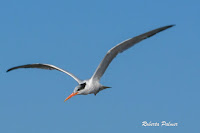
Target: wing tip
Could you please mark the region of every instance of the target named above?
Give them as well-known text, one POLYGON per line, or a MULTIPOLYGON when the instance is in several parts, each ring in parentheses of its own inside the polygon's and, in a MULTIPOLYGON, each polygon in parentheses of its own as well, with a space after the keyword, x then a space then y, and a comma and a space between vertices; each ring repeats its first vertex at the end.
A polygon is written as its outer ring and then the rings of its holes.
POLYGON ((11 68, 6 71, 7 72, 8 72, 12 70, 12 68, 11 68))
POLYGON ((175 24, 170 24, 172 25, 168 25, 163 28, 166 29, 176 26, 175 24))
POLYGON ((14 69, 15 69, 15 67, 13 68, 8 69, 6 72, 9 72, 13 70, 14 69))
POLYGON ((175 24, 170 24, 172 25, 169 25, 158 28, 159 29, 162 31, 164 30, 175 26, 175 24))
POLYGON ((176 24, 175 24, 168 25, 169 28, 175 26, 176 26, 176 24))

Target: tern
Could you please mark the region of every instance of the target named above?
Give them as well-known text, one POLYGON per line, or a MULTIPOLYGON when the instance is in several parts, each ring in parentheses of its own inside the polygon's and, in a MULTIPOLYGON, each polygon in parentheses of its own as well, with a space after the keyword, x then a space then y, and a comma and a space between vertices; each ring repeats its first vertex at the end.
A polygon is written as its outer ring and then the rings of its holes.
POLYGON ((8 69, 7 72, 20 68, 37 68, 51 70, 57 70, 65 73, 72 77, 72 78, 78 82, 78 86, 76 86, 72 94, 67 97, 64 101, 66 101, 72 97, 76 95, 83 95, 92 94, 96 95, 98 92, 111 87, 103 86, 104 85, 100 84, 100 80, 109 65, 114 58, 119 54, 133 46, 137 43, 154 35, 162 31, 174 26, 175 25, 169 25, 167 26, 161 27, 145 33, 140 35, 124 41, 115 46, 109 50, 99 65, 94 73, 91 78, 86 80, 82 80, 77 77, 73 74, 67 71, 57 67, 53 65, 47 64, 39 64, 41 63, 34 64, 30 64, 18 66, 8 69))

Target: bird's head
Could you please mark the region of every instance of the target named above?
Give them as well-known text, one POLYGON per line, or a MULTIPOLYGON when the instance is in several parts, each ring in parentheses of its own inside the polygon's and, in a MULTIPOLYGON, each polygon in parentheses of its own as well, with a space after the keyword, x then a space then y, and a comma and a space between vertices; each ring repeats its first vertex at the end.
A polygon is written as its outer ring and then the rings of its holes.
POLYGON ((85 90, 84 89, 86 85, 86 83, 83 83, 79 84, 79 85, 75 87, 74 92, 65 99, 64 102, 71 98, 72 97, 76 95, 78 95, 83 94, 85 90))

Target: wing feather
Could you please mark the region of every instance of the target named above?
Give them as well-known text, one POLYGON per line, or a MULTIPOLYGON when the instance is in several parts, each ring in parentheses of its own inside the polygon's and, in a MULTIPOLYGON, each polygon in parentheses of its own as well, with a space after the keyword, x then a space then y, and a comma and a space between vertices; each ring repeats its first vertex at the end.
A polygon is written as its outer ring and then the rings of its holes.
POLYGON ((118 54, 118 53, 122 53, 124 51, 133 46, 137 43, 156 34, 173 26, 175 25, 169 25, 167 26, 166 26, 159 28, 156 29, 140 35, 122 42, 109 50, 97 68, 95 72, 92 77, 93 79, 100 80, 100 79, 103 75, 107 68, 111 62, 118 54))
POLYGON ((53 70, 57 70, 63 72, 67 74, 73 78, 79 83, 79 84, 83 81, 78 78, 73 74, 69 72, 57 67, 53 65, 47 64, 41 64, 37 63, 39 64, 30 64, 18 66, 8 69, 7 72, 17 69, 22 68, 37 68, 42 69, 53 70))

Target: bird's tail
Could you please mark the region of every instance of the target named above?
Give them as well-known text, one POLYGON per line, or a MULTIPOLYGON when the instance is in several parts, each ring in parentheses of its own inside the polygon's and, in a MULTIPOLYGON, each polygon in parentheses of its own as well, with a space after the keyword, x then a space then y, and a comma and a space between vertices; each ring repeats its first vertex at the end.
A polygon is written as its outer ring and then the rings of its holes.
POLYGON ((107 86, 102 86, 102 89, 112 88, 107 86))

